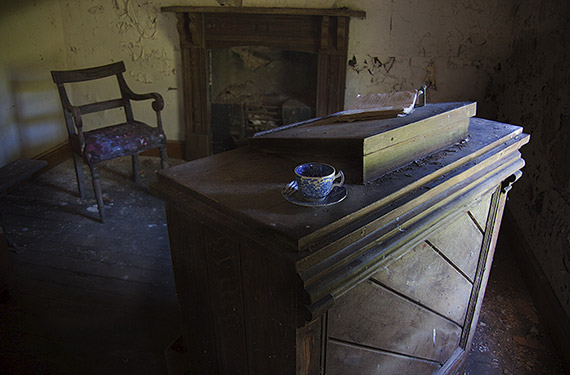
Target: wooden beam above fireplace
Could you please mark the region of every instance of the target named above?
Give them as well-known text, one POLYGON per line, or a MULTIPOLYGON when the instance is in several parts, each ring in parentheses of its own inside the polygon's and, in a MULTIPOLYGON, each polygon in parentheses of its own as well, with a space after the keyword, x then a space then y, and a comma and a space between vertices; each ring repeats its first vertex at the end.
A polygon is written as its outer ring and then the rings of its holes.
POLYGON ((160 8, 162 12, 210 13, 223 13, 246 14, 276 14, 299 15, 336 16, 345 16, 359 18, 365 18, 366 12, 358 10, 353 10, 345 8, 337 8, 333 9, 323 8, 281 8, 259 7, 204 7, 182 6, 168 6, 160 8))
POLYGON ((344 110, 344 95, 345 91, 349 25, 350 17, 365 18, 366 12, 342 8, 338 9, 217 7, 168 6, 160 9, 164 12, 175 12, 181 47, 186 160, 212 155, 210 109, 208 93, 208 50, 216 48, 229 48, 239 46, 264 46, 286 50, 306 52, 316 54, 318 58, 316 97, 316 116, 322 116, 344 110))

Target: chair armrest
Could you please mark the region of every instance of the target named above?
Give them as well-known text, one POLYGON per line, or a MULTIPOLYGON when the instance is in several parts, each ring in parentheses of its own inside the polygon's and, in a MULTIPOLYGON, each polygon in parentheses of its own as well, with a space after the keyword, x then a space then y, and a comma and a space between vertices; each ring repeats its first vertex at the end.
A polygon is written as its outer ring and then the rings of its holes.
POLYGON ((140 94, 135 93, 129 89, 126 92, 129 98, 129 99, 137 101, 152 99, 155 99, 152 103, 152 107, 155 112, 163 111, 162 110, 164 107, 164 100, 160 94, 154 92, 150 93, 140 94))

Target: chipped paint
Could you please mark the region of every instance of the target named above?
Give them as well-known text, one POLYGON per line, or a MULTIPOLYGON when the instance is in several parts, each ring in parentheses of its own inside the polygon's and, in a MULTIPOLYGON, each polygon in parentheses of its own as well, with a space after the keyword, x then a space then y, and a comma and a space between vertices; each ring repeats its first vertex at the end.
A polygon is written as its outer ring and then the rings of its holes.
POLYGON ((134 31, 138 36, 138 42, 140 42, 144 39, 154 40, 156 38, 157 28, 157 18, 159 13, 158 9, 152 6, 149 6, 149 2, 140 2, 136 0, 114 0, 114 7, 117 18, 115 25, 121 35, 128 33, 130 31, 134 31))
POLYGON ((531 142, 521 150, 526 161, 523 176, 511 190, 507 207, 512 213, 534 255, 566 313, 570 316, 570 166, 570 93, 569 89, 570 73, 566 62, 570 60, 570 51, 567 47, 570 42, 570 32, 567 26, 567 16, 570 12, 570 4, 566 1, 550 1, 548 6, 536 1, 521 4, 514 9, 515 19, 513 50, 505 64, 508 68, 498 69, 488 98, 496 102, 499 120, 523 125, 526 133, 531 133, 531 142))

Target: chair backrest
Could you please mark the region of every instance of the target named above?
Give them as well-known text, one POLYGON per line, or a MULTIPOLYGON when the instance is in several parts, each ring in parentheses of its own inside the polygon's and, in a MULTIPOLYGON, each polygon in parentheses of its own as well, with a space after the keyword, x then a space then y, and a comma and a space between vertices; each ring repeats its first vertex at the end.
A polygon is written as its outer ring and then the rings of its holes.
POLYGON ((124 79, 123 74, 126 70, 123 61, 106 65, 90 68, 62 71, 51 71, 52 78, 58 89, 63 108, 69 134, 75 134, 77 125, 72 112, 73 106, 70 101, 64 84, 82 82, 100 79, 112 76, 116 76, 120 88, 121 98, 113 99, 76 106, 81 115, 116 108, 123 107, 126 115, 127 121, 133 121, 133 114, 131 105, 128 94, 130 90, 124 79))

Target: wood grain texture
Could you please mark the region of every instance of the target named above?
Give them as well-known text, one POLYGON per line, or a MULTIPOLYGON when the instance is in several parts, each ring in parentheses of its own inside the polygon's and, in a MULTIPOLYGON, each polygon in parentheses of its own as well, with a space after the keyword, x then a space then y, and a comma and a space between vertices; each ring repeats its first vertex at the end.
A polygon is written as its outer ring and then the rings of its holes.
MULTIPOLYGON (((470 117, 474 116, 476 108, 475 103, 439 103, 423 106, 403 118, 391 113, 387 118, 367 119, 377 113, 373 110, 361 112, 344 111, 261 133, 250 139, 249 144, 254 149, 266 152, 281 153, 310 157, 315 155, 337 161, 344 170, 349 183, 366 183, 387 172, 435 151, 458 142, 466 138, 470 117), (347 169, 357 157, 361 162, 354 168, 347 169)), ((328 90, 332 89, 330 78, 325 76, 327 69, 320 69, 319 73, 328 90)))
POLYGON ((18 159, 1 167, 0 168, 0 196, 5 194, 10 189, 32 177, 36 173, 48 165, 47 161, 43 160, 23 159, 18 159))
POLYGON ((317 374, 320 372, 321 364, 321 348, 322 342, 321 338, 322 334, 322 319, 318 318, 301 328, 297 329, 296 340, 296 375, 308 375, 317 374))
POLYGON ((460 375, 464 374, 462 367, 465 362, 467 358, 468 353, 461 348, 457 348, 445 364, 431 375, 460 375))
POLYGON ((344 108, 344 94, 346 82, 346 70, 345 66, 347 61, 346 50, 339 53, 332 54, 322 53, 318 54, 318 62, 316 106, 316 112, 317 116, 322 116, 340 111, 344 108))
POLYGON ((465 119, 448 125, 443 125, 437 130, 413 136, 401 142, 374 152, 365 155, 363 160, 362 181, 365 182, 371 181, 384 174, 415 160, 420 159, 433 152, 454 144, 466 138, 469 119, 465 119))
POLYGON ((479 316, 490 272, 503 213, 507 197, 507 193, 502 191, 502 185, 493 192, 490 205, 490 209, 485 228, 485 235, 483 241, 482 249, 477 268, 477 273, 471 295, 470 300, 470 305, 461 339, 461 347, 469 353, 479 316))
MULTIPOLYGON (((301 161, 289 155, 264 154, 250 149, 240 149, 205 158, 159 173, 159 182, 151 188, 204 227, 201 255, 206 258, 208 289, 220 296, 210 296, 210 312, 215 333, 221 331, 216 314, 231 308, 229 320, 239 302, 235 296, 242 295, 245 347, 248 374, 336 373, 349 374, 375 373, 380 368, 387 373, 408 374, 432 373, 443 366, 453 372, 461 363, 461 350, 469 345, 488 273, 493 238, 497 235, 495 222, 501 210, 490 210, 484 231, 476 225, 474 202, 486 202, 485 198, 525 164, 518 150, 529 138, 516 127, 473 118, 470 123, 470 141, 439 152, 365 185, 348 185, 349 196, 336 206, 311 209, 290 204, 281 197, 281 188, 292 179, 292 169, 301 161), (423 241, 459 222, 458 217, 464 220, 457 233, 461 236, 465 226, 479 234, 472 240, 485 250, 478 262, 474 289, 463 271, 442 251, 423 241), (236 286, 239 272, 242 286, 236 286), (224 290, 231 290, 226 299, 224 290)), ((221 339, 239 345, 238 335, 221 339)), ((214 335, 217 349, 220 338, 214 335)))
POLYGON ((391 353, 379 351, 368 348, 354 346, 346 343, 336 342, 330 342, 328 351, 326 375, 367 374, 397 375, 408 374, 430 374, 440 367, 437 363, 407 357, 391 353))
MULTIPOLYGON (((281 188, 294 178, 293 168, 305 160, 259 153, 243 148, 216 155, 211 158, 198 160, 158 172, 160 182, 192 194, 224 211, 237 215, 249 225, 261 224, 267 231, 279 233, 297 244, 298 250, 309 248, 320 249, 319 239, 328 241, 346 235, 346 229, 340 232, 338 228, 351 228, 348 223, 361 219, 369 222, 368 216, 381 210, 394 211, 388 206, 395 201, 400 206, 416 197, 430 198, 458 182, 489 166, 492 161, 502 159, 528 141, 528 136, 520 135, 520 128, 512 126, 500 126, 484 120, 471 123, 472 139, 464 146, 422 161, 372 184, 362 185, 348 185, 348 196, 342 203, 327 208, 309 209, 291 204, 281 197, 281 188), (272 169, 271 175, 250 173, 249 163, 255 163, 257 168, 272 169)), ((354 230, 355 239, 361 239, 360 229, 365 223, 359 223, 354 230)), ((372 226, 366 232, 378 229, 372 226)), ((313 252, 304 256, 317 255, 313 252)))
POLYGON ((493 194, 488 194, 478 200, 474 206, 469 209, 469 213, 472 218, 480 229, 484 232, 489 212, 491 199, 493 194))
POLYGON ((313 15, 336 16, 346 16, 363 18, 366 16, 366 12, 358 10, 354 10, 343 8, 330 9, 324 8, 288 8, 266 7, 205 7, 183 6, 168 6, 160 8, 162 12, 168 12, 187 13, 191 12, 200 13, 207 13, 254 14, 262 14, 313 15))
POLYGON ((343 110, 344 100, 349 23, 349 17, 353 15, 364 17, 365 12, 354 12, 346 9, 332 10, 263 8, 227 7, 163 7, 162 12, 175 12, 177 16, 177 29, 179 33, 182 63, 183 98, 185 133, 186 159, 192 160, 211 155, 213 153, 210 120, 210 100, 208 92, 208 50, 216 48, 228 48, 245 45, 270 47, 285 50, 298 51, 317 54, 318 58, 316 97, 316 111, 319 116, 343 110))
POLYGON ((249 374, 294 374, 296 370, 296 334, 298 301, 297 290, 291 286, 296 284, 295 272, 281 260, 263 252, 261 248, 254 249, 243 245, 241 249, 244 308, 246 317, 246 340, 249 374))
POLYGON ((329 313, 329 337, 360 345, 442 363, 446 361, 454 350, 458 347, 461 333, 461 327, 439 316, 371 281, 366 281, 350 292, 335 302, 329 313))
POLYGON ((241 264, 239 243, 225 234, 212 228, 205 227, 204 232, 209 289, 216 340, 218 369, 220 373, 247 374, 247 360, 242 286, 241 273, 241 264))
POLYGON ((191 370, 199 374, 217 374, 218 370, 214 323, 212 315, 212 307, 209 290, 204 238, 201 223, 193 218, 171 206, 167 206, 166 211, 175 281, 178 299, 183 311, 183 332, 185 344, 188 349, 188 360, 191 370))
POLYGON ((467 213, 463 213, 445 228, 429 237, 428 242, 432 245, 464 273, 472 283, 474 281, 483 239, 483 235, 471 218, 467 213))
POLYGON ((392 261, 388 261, 371 278, 382 284, 431 309, 461 326, 463 325, 468 305, 472 284, 427 244, 423 241, 392 261))

